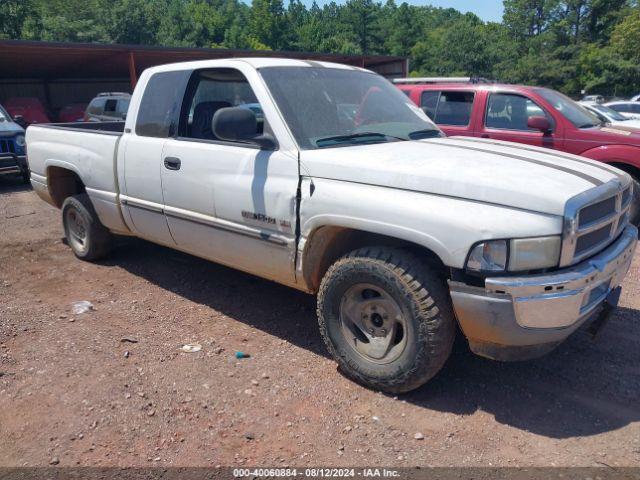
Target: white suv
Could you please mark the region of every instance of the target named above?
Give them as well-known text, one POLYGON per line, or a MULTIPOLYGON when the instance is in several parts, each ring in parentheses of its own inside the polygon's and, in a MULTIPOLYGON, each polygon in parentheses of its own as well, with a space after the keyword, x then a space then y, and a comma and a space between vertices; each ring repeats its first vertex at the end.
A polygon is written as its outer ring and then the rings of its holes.
POLYGON ((121 121, 125 120, 131 98, 131 94, 120 92, 107 92, 100 93, 92 100, 88 106, 84 116, 84 121, 97 122, 121 121))

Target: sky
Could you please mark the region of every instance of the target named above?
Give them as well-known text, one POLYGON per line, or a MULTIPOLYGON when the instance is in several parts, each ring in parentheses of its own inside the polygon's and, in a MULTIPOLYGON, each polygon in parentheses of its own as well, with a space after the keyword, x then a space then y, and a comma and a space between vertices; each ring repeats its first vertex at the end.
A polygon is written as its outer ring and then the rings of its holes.
MULTIPOLYGON (((502 20, 503 6, 502 0, 395 0, 397 4, 407 1, 407 3, 415 5, 432 5, 437 7, 454 8, 463 12, 473 12, 485 21, 495 21, 499 22, 502 20)), ((331 0, 316 0, 320 7, 331 0)), ((303 0, 304 3, 310 6, 313 0, 303 0)), ((337 0, 337 3, 344 3, 344 0, 337 0)))

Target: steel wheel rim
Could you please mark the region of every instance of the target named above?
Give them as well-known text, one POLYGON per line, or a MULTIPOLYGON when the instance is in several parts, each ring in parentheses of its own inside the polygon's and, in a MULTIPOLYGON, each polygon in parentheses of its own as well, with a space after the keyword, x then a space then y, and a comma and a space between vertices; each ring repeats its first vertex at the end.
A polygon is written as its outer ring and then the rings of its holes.
POLYGON ((340 306, 340 317, 341 331, 348 345, 359 355, 371 362, 378 364, 387 364, 399 359, 407 344, 408 332, 408 323, 399 305, 383 288, 370 284, 361 283, 351 286, 343 295, 340 306))
POLYGON ((74 208, 69 208, 66 213, 66 222, 68 234, 68 241, 72 244, 73 248, 79 251, 83 251, 86 249, 87 237, 87 228, 84 219, 74 208))

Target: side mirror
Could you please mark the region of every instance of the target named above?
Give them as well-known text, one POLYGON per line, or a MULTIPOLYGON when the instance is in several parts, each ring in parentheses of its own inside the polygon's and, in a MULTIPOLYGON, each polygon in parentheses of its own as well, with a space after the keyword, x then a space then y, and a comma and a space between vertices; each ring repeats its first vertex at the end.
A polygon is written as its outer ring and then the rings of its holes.
POLYGON ((121 116, 122 120, 126 120, 127 114, 128 113, 122 113, 121 116))
POLYGON ((547 133, 551 131, 551 125, 549 121, 546 117, 542 116, 532 116, 528 118, 527 124, 528 128, 540 131, 544 133, 547 133))
POLYGON ((28 123, 27 123, 22 115, 17 115, 13 117, 13 121, 20 126, 26 129, 26 128, 28 125, 28 123))
POLYGON ((271 134, 258 134, 257 121, 255 113, 248 108, 238 107, 229 107, 217 110, 214 115, 212 121, 212 130, 215 136, 219 139, 234 142, 248 142, 257 144, 263 149, 268 150, 272 150, 276 148, 276 140, 271 134))

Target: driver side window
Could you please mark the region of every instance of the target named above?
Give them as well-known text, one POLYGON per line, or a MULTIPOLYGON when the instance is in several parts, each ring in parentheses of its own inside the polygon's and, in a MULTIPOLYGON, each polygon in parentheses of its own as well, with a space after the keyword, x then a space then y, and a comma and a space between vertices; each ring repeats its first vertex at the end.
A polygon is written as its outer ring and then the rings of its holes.
POLYGON ((263 133, 265 121, 263 111, 247 79, 240 71, 229 68, 219 68, 194 72, 188 86, 180 117, 179 128, 179 136, 183 138, 218 141, 212 130, 212 120, 215 113, 222 108, 235 107, 241 107, 250 110, 255 114, 259 133, 263 133))
POLYGON ((528 122, 529 118, 537 116, 542 116, 547 118, 551 122, 543 109, 530 99, 520 95, 514 94, 491 93, 488 100, 485 124, 487 128, 528 131, 538 131, 528 127, 528 122))

